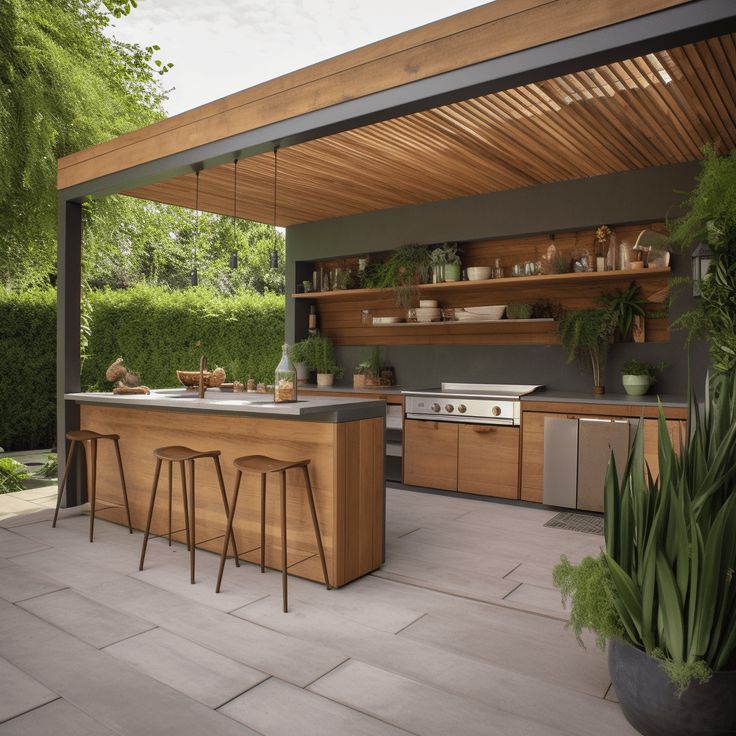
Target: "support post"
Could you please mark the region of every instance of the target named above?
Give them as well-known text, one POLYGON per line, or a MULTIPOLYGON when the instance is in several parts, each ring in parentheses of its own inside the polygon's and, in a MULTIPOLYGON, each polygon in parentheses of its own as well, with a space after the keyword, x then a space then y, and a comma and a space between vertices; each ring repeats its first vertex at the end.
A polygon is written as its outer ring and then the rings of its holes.
MULTIPOLYGON (((59 466, 59 478, 63 477, 67 450, 66 433, 70 430, 79 428, 79 409, 77 405, 64 399, 65 393, 81 391, 81 348, 80 344, 81 300, 82 207, 79 201, 69 201, 60 196, 58 205, 57 306, 57 448, 59 466)), ((66 486, 65 496, 62 501, 64 508, 79 505, 86 501, 86 485, 82 468, 82 453, 76 453, 66 486)))

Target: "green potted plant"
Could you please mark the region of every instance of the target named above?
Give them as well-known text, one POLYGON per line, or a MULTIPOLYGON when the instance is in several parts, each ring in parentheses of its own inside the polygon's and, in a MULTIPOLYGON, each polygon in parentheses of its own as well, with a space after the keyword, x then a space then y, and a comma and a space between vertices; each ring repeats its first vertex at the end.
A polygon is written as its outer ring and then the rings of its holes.
POLYGON ((336 363, 332 341, 328 338, 323 336, 310 336, 304 342, 303 352, 296 351, 309 368, 317 373, 317 386, 333 386, 335 376, 340 377, 343 371, 336 363))
POLYGON ((457 281, 461 280, 461 260, 458 251, 458 247, 456 243, 446 243, 430 251, 429 258, 432 268, 434 282, 457 281))
POLYGON ((645 337, 644 328, 646 313, 646 301, 639 298, 640 286, 633 282, 624 290, 601 295, 600 300, 604 307, 609 310, 616 320, 616 333, 621 341, 630 340, 633 334, 634 341, 643 342, 645 337))
POLYGON ((309 342, 310 338, 298 342, 291 346, 289 353, 297 374, 297 380, 298 384, 303 384, 308 382, 310 369, 308 364, 309 362, 309 352, 312 346, 309 342))
POLYGON ((602 395, 605 391, 603 382, 610 338, 616 326, 615 316, 607 309, 599 308, 588 308, 567 312, 558 323, 558 333, 568 361, 576 360, 583 366, 590 368, 593 376, 593 394, 602 395))
POLYGON ((634 359, 630 359, 621 366, 622 384, 627 394, 633 396, 640 396, 646 394, 650 387, 655 383, 658 367, 652 364, 634 359))
POLYGON ((605 479, 605 548, 597 558, 588 557, 574 566, 564 556, 554 571, 554 582, 571 605, 570 626, 579 638, 584 629, 595 631, 600 646, 609 643, 609 670, 622 711, 633 727, 646 736, 682 736, 736 733, 736 709, 732 706, 736 685, 736 495, 736 373, 714 375, 706 389, 705 411, 700 409, 691 390, 688 429, 678 453, 670 437, 662 409, 659 420, 659 478, 653 479, 645 464, 642 422, 620 481, 613 455, 605 479))
POLYGON ((428 247, 420 245, 411 244, 399 247, 385 262, 368 264, 364 278, 364 288, 393 288, 397 306, 406 309, 416 305, 419 297, 419 285, 428 282, 431 267, 428 247))

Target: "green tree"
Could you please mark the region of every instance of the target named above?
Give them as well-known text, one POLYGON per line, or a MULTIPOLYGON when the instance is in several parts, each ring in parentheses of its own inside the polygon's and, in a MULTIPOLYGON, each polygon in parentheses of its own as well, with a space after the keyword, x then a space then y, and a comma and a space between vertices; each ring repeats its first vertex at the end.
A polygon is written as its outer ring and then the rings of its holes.
POLYGON ((97 0, 1 0, 0 13, 0 161, 0 283, 20 287, 43 280, 54 270, 56 231, 56 159, 163 118, 162 104, 166 95, 159 76, 170 67, 155 58, 158 47, 122 43, 107 37, 103 32, 110 22, 110 14, 125 14, 134 3, 110 1, 108 9, 97 0))

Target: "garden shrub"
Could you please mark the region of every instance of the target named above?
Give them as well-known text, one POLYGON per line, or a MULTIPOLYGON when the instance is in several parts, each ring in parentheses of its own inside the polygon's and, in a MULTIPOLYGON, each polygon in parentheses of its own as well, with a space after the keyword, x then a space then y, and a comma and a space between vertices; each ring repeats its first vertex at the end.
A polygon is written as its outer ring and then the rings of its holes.
MULTIPOLYGON (((89 331, 82 369, 82 390, 109 390, 111 385, 104 380, 105 369, 117 356, 123 356, 130 370, 140 372, 142 382, 152 388, 177 386, 176 369, 192 370, 197 369, 200 355, 206 354, 211 368, 221 365, 232 378, 272 381, 284 336, 284 298, 278 295, 247 292, 227 296, 202 288, 174 291, 161 287, 137 286, 128 290, 102 290, 89 292, 89 331)), ((21 292, 0 291, 0 446, 14 450, 53 446, 54 442, 55 410, 56 319, 54 290, 21 292)))

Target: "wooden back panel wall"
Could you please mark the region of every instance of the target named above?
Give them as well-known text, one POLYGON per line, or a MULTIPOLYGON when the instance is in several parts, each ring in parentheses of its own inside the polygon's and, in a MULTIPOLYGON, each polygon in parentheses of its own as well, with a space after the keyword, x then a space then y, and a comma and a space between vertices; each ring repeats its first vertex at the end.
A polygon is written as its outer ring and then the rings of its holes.
MULTIPOLYGON (((553 344, 559 343, 554 322, 517 322, 505 320, 481 323, 373 326, 361 324, 361 311, 370 308, 372 316, 404 316, 406 311, 397 307, 392 289, 375 290, 355 289, 351 290, 294 295, 297 299, 315 300, 321 332, 339 345, 464 344, 553 344)), ((479 282, 465 282, 424 285, 419 289, 423 298, 439 300, 441 306, 460 307, 500 304, 533 303, 543 298, 561 304, 564 309, 578 309, 599 304, 601 294, 625 289, 633 280, 639 284, 642 297, 651 302, 651 313, 660 311, 668 289, 669 270, 653 270, 521 277, 479 282)), ((497 257, 508 273, 514 263, 537 260, 546 252, 551 239, 547 234, 508 239, 483 240, 462 245, 463 266, 493 266, 497 257)), ((556 252, 571 256, 583 248, 593 251, 594 229, 555 234, 556 252)), ((661 342, 669 340, 669 320, 665 317, 647 318, 646 341, 661 342)), ((662 223, 651 225, 630 225, 613 228, 618 240, 632 242, 644 227, 663 228, 662 223)), ((357 267, 357 257, 318 262, 315 266, 329 268, 357 267)))

